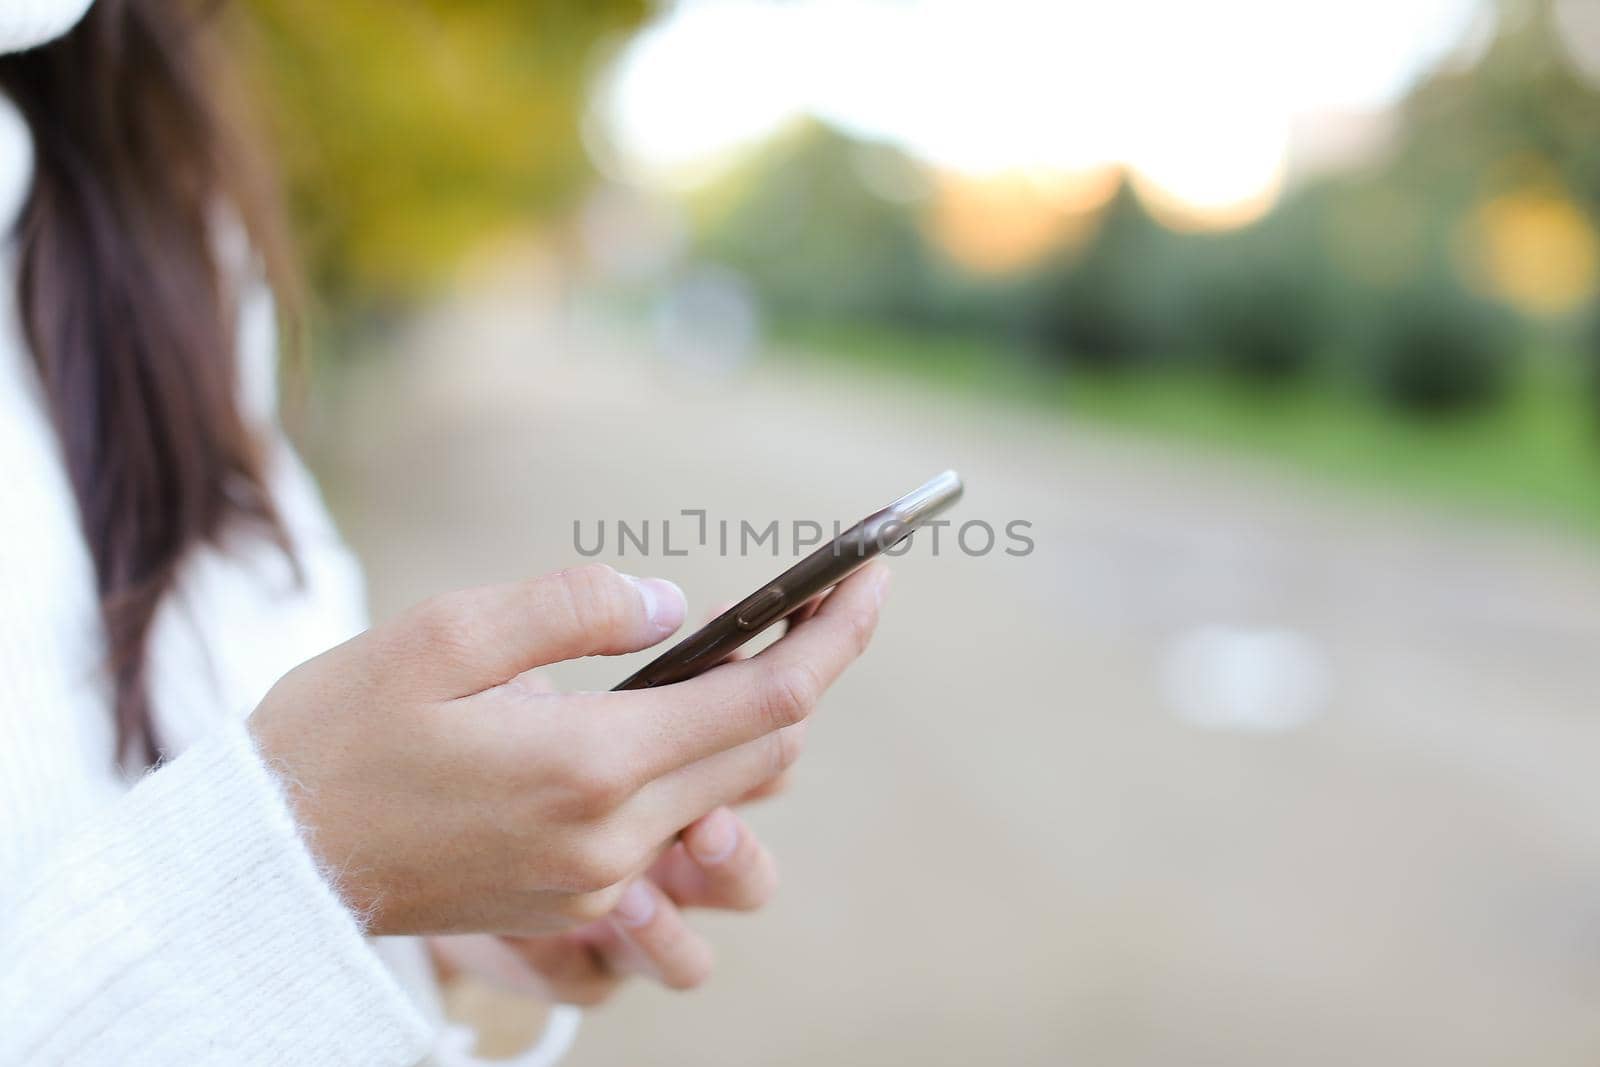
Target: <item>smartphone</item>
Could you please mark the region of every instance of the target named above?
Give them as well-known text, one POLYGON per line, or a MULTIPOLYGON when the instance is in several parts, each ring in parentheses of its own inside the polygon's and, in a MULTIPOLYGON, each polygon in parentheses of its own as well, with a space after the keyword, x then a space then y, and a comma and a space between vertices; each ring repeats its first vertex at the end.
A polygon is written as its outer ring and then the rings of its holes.
POLYGON ((917 528, 952 505, 964 492, 960 477, 953 471, 946 471, 860 521, 763 586, 615 687, 615 691, 647 688, 686 680, 723 661, 729 654, 843 580, 874 557, 905 540, 917 528))

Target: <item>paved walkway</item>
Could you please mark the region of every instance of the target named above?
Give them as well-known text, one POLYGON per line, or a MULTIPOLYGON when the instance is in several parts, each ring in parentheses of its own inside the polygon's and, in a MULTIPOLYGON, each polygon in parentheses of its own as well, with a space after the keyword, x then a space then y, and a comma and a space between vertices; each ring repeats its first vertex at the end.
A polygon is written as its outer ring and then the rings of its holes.
MULTIPOLYGON (((1036 550, 1025 558, 916 551, 903 559, 875 648, 826 703, 793 794, 753 814, 786 868, 782 898, 761 918, 707 918, 722 964, 711 986, 686 998, 639 987, 590 1020, 575 1065, 1094 1064, 1594 1063, 1600 1056, 1600 558, 1589 545, 1313 489, 1254 466, 1139 444, 1036 415, 983 409, 948 396, 790 368, 761 368, 723 378, 674 373, 618 339, 488 299, 441 313, 403 339, 395 361, 352 374, 316 449, 334 506, 367 562, 380 615, 440 588, 548 571, 573 561, 572 521, 658 518, 702 506, 713 519, 851 519, 944 467, 960 468, 970 486, 958 518, 1031 521, 1036 550)), ((702 550, 621 566, 679 580, 697 613, 743 593, 776 569, 771 556, 724 560, 702 550)), ((601 688, 625 676, 639 661, 574 664, 558 681, 601 688)))

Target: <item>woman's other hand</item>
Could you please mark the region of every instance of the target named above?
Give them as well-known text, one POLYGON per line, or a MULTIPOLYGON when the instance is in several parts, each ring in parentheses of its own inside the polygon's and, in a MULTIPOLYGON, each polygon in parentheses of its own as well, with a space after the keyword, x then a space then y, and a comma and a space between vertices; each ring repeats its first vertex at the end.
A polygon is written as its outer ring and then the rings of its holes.
POLYGON ((777 888, 777 870, 770 854, 739 817, 727 808, 718 808, 685 830, 681 840, 659 858, 646 874, 631 881, 610 916, 565 933, 532 937, 477 935, 434 937, 429 944, 444 976, 460 973, 548 1001, 592 1006, 608 999, 627 976, 641 975, 674 989, 693 989, 709 976, 714 958, 709 944, 688 926, 683 911, 689 908, 748 911, 764 906, 777 888))

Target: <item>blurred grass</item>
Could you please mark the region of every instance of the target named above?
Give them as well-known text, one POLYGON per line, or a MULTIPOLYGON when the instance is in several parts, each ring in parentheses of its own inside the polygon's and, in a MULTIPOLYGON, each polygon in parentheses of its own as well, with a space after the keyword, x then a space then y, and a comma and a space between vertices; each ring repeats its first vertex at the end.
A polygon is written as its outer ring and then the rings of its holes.
POLYGON ((915 378, 949 391, 1066 415, 1120 431, 1267 460, 1282 468, 1341 483, 1496 514, 1511 515, 1600 537, 1600 424, 1579 369, 1552 355, 1530 360, 1505 404, 1485 413, 1433 420, 1403 417, 1379 407, 1351 381, 1262 386, 1223 378, 1199 366, 1150 368, 1120 375, 1066 374, 1046 368, 1024 349, 983 339, 937 336, 854 324, 786 325, 775 330, 775 346, 784 356, 858 368, 871 375, 915 378))

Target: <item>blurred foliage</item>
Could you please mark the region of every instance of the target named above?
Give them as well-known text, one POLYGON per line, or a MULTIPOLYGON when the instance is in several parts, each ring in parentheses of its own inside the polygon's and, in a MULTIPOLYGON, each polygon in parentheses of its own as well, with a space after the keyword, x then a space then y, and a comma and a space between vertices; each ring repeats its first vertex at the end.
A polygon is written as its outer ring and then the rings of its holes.
POLYGON ((714 211, 703 229, 702 254, 757 280, 767 301, 795 316, 821 318, 879 318, 914 322, 925 321, 931 285, 929 253, 906 198, 916 198, 918 189, 891 184, 915 179, 916 165, 892 147, 857 142, 821 124, 808 121, 787 132, 745 172, 735 175, 726 184, 745 191, 730 195, 724 210, 714 211))
POLYGON ((1502 399, 1508 392, 1510 352, 1503 320, 1481 302, 1466 298, 1460 289, 1438 284, 1432 288, 1400 293, 1389 300, 1381 320, 1382 326, 1372 353, 1372 378, 1383 401, 1406 412, 1424 415, 1441 415, 1483 409, 1502 399))
MULTIPOLYGON (((1391 408, 1371 402, 1371 381, 1357 376, 1279 382, 1273 389, 1241 388, 1236 381, 1194 366, 1174 366, 1159 373, 1047 375, 1017 360, 1012 345, 986 337, 912 334, 897 327, 860 323, 780 324, 779 339, 787 358, 822 362, 833 373, 869 384, 880 377, 902 384, 909 371, 929 387, 969 397, 977 390, 1049 416, 1065 411, 1114 431, 1172 440, 1185 448, 1220 448, 1260 455, 1336 481, 1386 487, 1404 495, 1537 517, 1600 536, 1600 457, 1595 426, 1583 400, 1590 382, 1572 364, 1535 358, 1494 407, 1462 410, 1448 418, 1396 418, 1391 408)), ((1594 386, 1600 398, 1600 348, 1596 349, 1594 386)))
POLYGON ((512 224, 539 218, 566 203, 589 176, 579 126, 596 46, 643 21, 648 0, 405 0, 246 0, 247 19, 239 20, 241 51, 264 100, 273 141, 285 166, 291 209, 319 291, 337 309, 411 296, 449 271, 468 248, 512 224))
POLYGON ((1596 135, 1600 93, 1571 66, 1548 0, 1501 0, 1500 29, 1483 56, 1469 67, 1441 69, 1425 80, 1402 102, 1400 118, 1406 132, 1391 170, 1392 178, 1409 190, 1430 195, 1445 212, 1460 212, 1472 198, 1507 184, 1533 178, 1555 180, 1593 207, 1600 207, 1600 139, 1596 135))
POLYGON ((1301 378, 1311 370, 1324 337, 1318 291, 1300 275, 1253 259, 1222 264, 1202 282, 1200 303, 1194 315, 1208 355, 1224 373, 1250 383, 1273 385, 1301 378))
POLYGON ((837 320, 1025 344, 1043 366, 1104 376, 1139 368, 1258 384, 1317 383, 1376 399, 1376 409, 1437 417, 1481 410, 1509 397, 1522 353, 1549 350, 1593 296, 1600 197, 1600 93, 1570 66, 1546 0, 1504 0, 1500 31, 1475 61, 1448 60, 1416 86, 1398 108, 1393 142, 1367 168, 1325 175, 1296 189, 1264 219, 1240 230, 1217 233, 1174 232, 1153 218, 1125 180, 1086 224, 1065 227, 1055 249, 1009 273, 971 274, 947 258, 928 197, 885 191, 859 161, 895 153, 814 124, 797 129, 717 192, 714 223, 701 228, 697 254, 741 270, 778 321, 837 320))
POLYGON ((1116 370, 1162 355, 1182 341, 1182 276, 1185 265, 1168 232, 1150 217, 1126 183, 1121 185, 1101 213, 1096 231, 1083 249, 1068 249, 1048 261, 1020 287, 1021 313, 1030 333, 1052 359, 1085 369, 1116 370))

